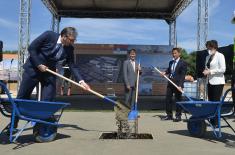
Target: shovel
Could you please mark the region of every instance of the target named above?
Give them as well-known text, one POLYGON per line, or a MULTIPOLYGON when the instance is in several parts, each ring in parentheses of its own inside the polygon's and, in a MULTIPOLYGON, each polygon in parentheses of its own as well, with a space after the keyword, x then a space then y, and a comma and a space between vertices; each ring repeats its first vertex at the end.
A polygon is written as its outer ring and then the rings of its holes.
MULTIPOLYGON (((131 112, 129 113, 128 120, 137 120, 138 116, 137 104, 138 96, 139 82, 139 76, 140 72, 139 74, 139 68, 137 71, 137 76, 136 87, 135 98, 135 102, 133 106, 132 108, 131 106, 131 112)), ((139 60, 138 68, 140 67, 140 62, 139 60)))
MULTIPOLYGON (((174 86, 186 97, 191 101, 193 101, 193 99, 186 94, 185 94, 183 90, 178 89, 179 87, 171 80, 165 75, 163 75, 164 77, 165 78, 174 86)), ((156 67, 152 66, 154 69, 162 75, 162 72, 156 67)))
MULTIPOLYGON (((113 104, 114 106, 114 110, 116 115, 116 119, 119 121, 129 120, 128 119, 128 115, 130 111, 130 108, 126 105, 125 104, 118 101, 115 101, 95 91, 91 89, 88 89, 87 91, 107 101, 113 104)), ((77 86, 80 86, 78 87, 85 89, 83 88, 85 87, 80 84, 74 81, 59 74, 49 69, 46 69, 46 71, 65 80, 72 83, 77 86)))
POLYGON ((131 110, 128 116, 128 119, 130 128, 134 129, 129 131, 132 133, 137 134, 138 132, 138 115, 137 104, 138 98, 139 82, 139 78, 140 70, 139 72, 140 65, 140 61, 139 61, 137 73, 136 87, 135 98, 135 102, 133 106, 132 108, 131 106, 131 110))

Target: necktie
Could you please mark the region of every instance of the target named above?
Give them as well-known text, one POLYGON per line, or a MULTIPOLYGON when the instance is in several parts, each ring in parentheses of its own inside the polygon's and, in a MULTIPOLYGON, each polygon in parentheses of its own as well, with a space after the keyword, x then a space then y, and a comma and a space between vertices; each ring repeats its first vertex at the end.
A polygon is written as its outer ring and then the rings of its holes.
POLYGON ((173 60, 171 68, 171 71, 170 78, 173 78, 175 70, 175 66, 176 62, 177 61, 173 60))
POLYGON ((62 44, 57 44, 58 47, 56 47, 56 53, 55 58, 56 60, 60 60, 61 56, 63 52, 63 48, 62 44))
POLYGON ((213 56, 215 55, 211 55, 207 63, 206 62, 206 66, 209 70, 210 68, 210 64, 213 59, 213 56))

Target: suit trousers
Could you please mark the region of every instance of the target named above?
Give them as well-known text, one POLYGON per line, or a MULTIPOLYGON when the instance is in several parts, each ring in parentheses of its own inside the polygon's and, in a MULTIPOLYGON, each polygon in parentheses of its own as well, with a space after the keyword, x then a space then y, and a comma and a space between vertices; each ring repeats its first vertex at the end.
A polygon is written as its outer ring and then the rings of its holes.
POLYGON ((222 93, 224 85, 224 84, 215 85, 211 85, 209 82, 207 86, 208 86, 208 100, 211 101, 220 101, 220 100, 222 93))
POLYGON ((135 99, 136 91, 135 87, 131 87, 131 88, 129 91, 126 87, 125 90, 125 104, 131 107, 133 107, 135 103, 135 99))
MULTIPOLYGON (((56 95, 56 78, 55 76, 51 76, 47 78, 51 79, 46 81, 41 78, 43 77, 35 76, 37 77, 32 77, 26 72, 24 72, 22 76, 22 82, 21 82, 19 90, 17 96, 18 99, 30 99, 31 95, 32 92, 35 87, 40 81, 41 83, 42 89, 41 100, 46 101, 53 101, 56 95)), ((17 128, 19 120, 16 116, 14 123, 14 128, 17 128)))
MULTIPOLYGON (((175 102, 181 101, 182 99, 182 93, 176 88, 171 84, 168 84, 167 88, 166 97, 166 112, 167 116, 168 116, 172 117, 173 115, 173 105, 174 103, 172 97, 173 99, 173 95, 175 95, 175 102)), ((176 104, 176 112, 175 116, 180 117, 181 115, 181 108, 180 106, 176 104)))
MULTIPOLYGON (((208 100, 211 101, 220 101, 220 100, 222 93, 224 85, 223 84, 217 85, 211 85, 209 82, 207 86, 208 92, 208 100)), ((216 118, 210 119, 210 121, 212 124, 213 125, 219 124, 218 123, 218 117, 214 117, 216 118)))
POLYGON ((43 76, 38 76, 32 77, 26 72, 24 72, 22 78, 22 80, 19 91, 18 92, 17 98, 20 99, 30 99, 31 95, 32 92, 35 86, 40 82, 41 82, 42 89, 41 100, 46 101, 54 101, 55 95, 56 97, 56 77, 54 76, 50 76, 46 78, 49 78, 45 80, 43 76))

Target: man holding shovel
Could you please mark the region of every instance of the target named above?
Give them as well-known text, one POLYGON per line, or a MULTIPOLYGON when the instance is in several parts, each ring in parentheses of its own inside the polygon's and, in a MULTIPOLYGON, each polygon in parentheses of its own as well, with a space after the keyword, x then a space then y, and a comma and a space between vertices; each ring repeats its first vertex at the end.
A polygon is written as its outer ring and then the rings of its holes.
POLYGON ((140 74, 141 73, 141 69, 138 65, 138 64, 135 59, 136 59, 136 51, 135 49, 131 49, 128 53, 128 58, 125 62, 124 60, 123 67, 124 82, 125 86, 125 104, 129 106, 129 107, 133 107, 133 106, 135 102, 136 86, 137 74, 137 70, 140 70, 140 74))
MULTIPOLYGON (((187 70, 187 65, 185 61, 184 61, 180 58, 181 54, 181 49, 179 48, 173 48, 172 51, 172 55, 173 59, 169 62, 169 65, 166 71, 165 72, 161 72, 162 75, 168 75, 169 79, 175 83, 178 87, 176 88, 172 83, 168 82, 166 96, 166 113, 167 115, 161 120, 173 120, 173 114, 172 110, 173 104, 172 98, 174 93, 175 97, 175 100, 176 102, 181 101, 183 88, 185 77, 187 70)), ((176 105, 176 112, 174 121, 177 122, 181 121, 181 107, 178 105, 176 105)))
MULTIPOLYGON (((66 61, 75 79, 79 84, 83 86, 83 89, 90 89, 88 85, 84 81, 80 75, 78 70, 75 67, 73 49, 74 51, 73 45, 75 41, 77 36, 77 32, 75 28, 71 27, 67 27, 62 30, 60 34, 52 31, 47 31, 42 34, 33 41, 30 45, 28 49, 30 55, 27 60, 23 67, 24 68, 24 72, 22 76, 22 80, 20 86, 17 96, 18 99, 30 99, 31 94, 35 86, 40 82, 42 87, 41 100, 46 101, 53 101, 56 95, 56 76, 46 71, 48 68, 55 71, 57 62, 64 60, 66 61)), ((16 118, 15 129, 17 126, 18 121, 16 118)))

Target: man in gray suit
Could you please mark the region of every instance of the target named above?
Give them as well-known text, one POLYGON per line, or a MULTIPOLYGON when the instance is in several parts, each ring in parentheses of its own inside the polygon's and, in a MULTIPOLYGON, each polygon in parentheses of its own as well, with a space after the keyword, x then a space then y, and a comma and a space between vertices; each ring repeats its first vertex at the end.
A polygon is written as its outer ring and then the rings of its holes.
POLYGON ((136 55, 136 51, 135 49, 131 49, 128 53, 129 57, 128 60, 125 60, 123 66, 124 81, 125 87, 125 101, 126 105, 130 106, 131 108, 134 104, 135 100, 136 89, 137 71, 140 70, 141 72, 141 68, 138 67, 138 63, 135 61, 136 55))

